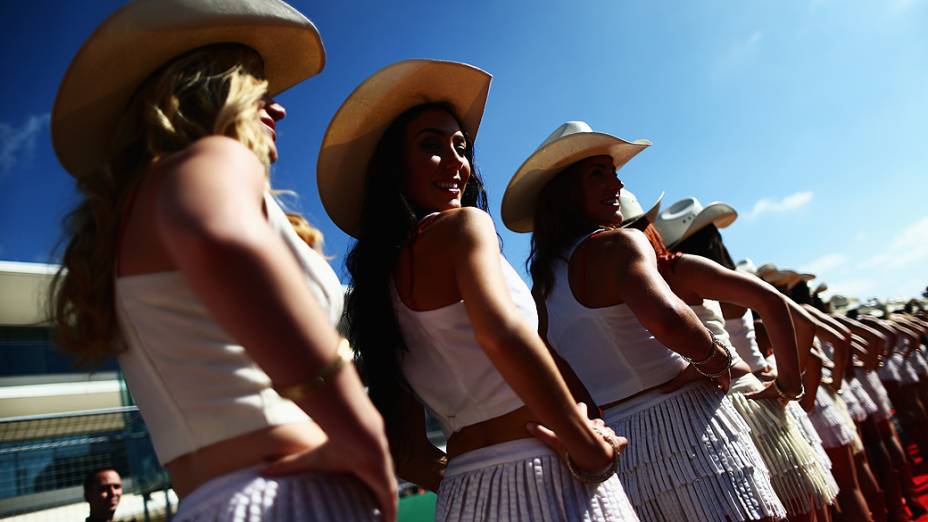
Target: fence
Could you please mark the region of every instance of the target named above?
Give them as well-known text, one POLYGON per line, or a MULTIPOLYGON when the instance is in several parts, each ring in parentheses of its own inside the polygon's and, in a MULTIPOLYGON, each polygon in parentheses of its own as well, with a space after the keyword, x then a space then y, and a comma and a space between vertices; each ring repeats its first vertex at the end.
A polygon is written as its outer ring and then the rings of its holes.
POLYGON ((0 419, 0 517, 15 517, 21 520, 51 521, 60 520, 79 520, 86 516, 86 506, 83 502, 82 482, 87 474, 102 467, 114 467, 123 478, 124 495, 116 519, 130 518, 140 521, 169 519, 177 499, 168 491, 169 483, 167 475, 158 463, 146 428, 137 407, 129 406, 84 412, 17 417, 0 419))

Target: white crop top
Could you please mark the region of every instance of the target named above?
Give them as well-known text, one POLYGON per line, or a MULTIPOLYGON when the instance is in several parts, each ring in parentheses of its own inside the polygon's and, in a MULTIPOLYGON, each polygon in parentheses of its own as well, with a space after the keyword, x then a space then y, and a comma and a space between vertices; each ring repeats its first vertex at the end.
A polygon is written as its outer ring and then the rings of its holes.
POLYGON ((760 371, 765 369, 767 365, 767 361, 761 353, 756 340, 756 334, 753 322, 753 317, 750 310, 746 310, 743 316, 739 318, 725 319, 725 327, 730 337, 731 342, 738 354, 749 366, 752 372, 760 371))
MULTIPOLYGON (((578 302, 570 288, 568 277, 568 262, 560 259, 556 261, 553 286, 546 300, 548 319, 547 337, 550 344, 568 363, 589 391, 597 405, 608 404, 669 381, 688 365, 680 355, 661 344, 638 320, 626 303, 598 308, 589 308, 578 302)), ((582 238, 563 256, 569 259, 577 245, 587 238, 582 238)))
MULTIPOLYGON (((503 378, 477 341, 463 301, 428 311, 415 311, 404 305, 391 281, 391 290, 396 316, 408 351, 402 355, 401 366, 405 378, 416 395, 437 419, 446 437, 467 426, 491 419, 518 409, 525 405, 503 378)), ((523 318, 533 330, 537 330, 538 321, 535 303, 527 286, 510 264, 501 255, 500 260, 504 277, 513 300, 523 318)))
MULTIPOLYGON (((266 427, 308 420, 307 415, 291 401, 283 399, 272 389, 269 377, 255 364, 246 351, 214 320, 209 311, 193 292, 181 272, 173 271, 116 278, 115 296, 116 314, 127 349, 119 355, 119 362, 125 374, 128 386, 143 415, 160 462, 165 463, 214 443, 266 427)), ((285 242, 303 270, 307 284, 335 327, 342 314, 343 290, 337 276, 323 257, 311 249, 296 235, 282 210, 270 194, 264 194, 269 224, 285 242)))

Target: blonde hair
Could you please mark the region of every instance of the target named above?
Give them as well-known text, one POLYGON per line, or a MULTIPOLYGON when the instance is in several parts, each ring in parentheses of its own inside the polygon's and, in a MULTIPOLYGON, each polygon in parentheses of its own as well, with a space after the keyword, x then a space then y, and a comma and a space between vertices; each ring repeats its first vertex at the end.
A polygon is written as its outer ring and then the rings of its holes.
MULTIPOLYGON (((119 227, 128 208, 130 195, 150 163, 182 150, 197 140, 209 135, 224 135, 237 140, 254 152, 267 171, 270 165, 271 138, 262 130, 258 115, 260 102, 267 92, 267 81, 262 78, 263 64, 259 55, 252 49, 240 45, 224 44, 197 49, 177 58, 152 74, 135 94, 115 130, 106 162, 93 173, 78 177, 77 186, 85 199, 65 219, 66 232, 70 238, 63 255, 61 267, 52 284, 49 311, 57 345, 76 356, 80 364, 95 364, 122 349, 117 332, 114 304, 115 265, 119 227)), ((321 234, 302 219, 303 228, 316 234, 300 235, 314 240, 313 247, 321 243, 321 234)))

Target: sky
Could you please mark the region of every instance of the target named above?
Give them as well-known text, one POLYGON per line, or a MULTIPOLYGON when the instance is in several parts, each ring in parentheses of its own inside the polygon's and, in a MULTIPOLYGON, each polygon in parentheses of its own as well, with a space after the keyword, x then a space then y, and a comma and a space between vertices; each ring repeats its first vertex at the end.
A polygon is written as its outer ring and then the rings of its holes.
MULTIPOLYGON (((523 274, 530 236, 507 231, 499 218, 499 205, 508 180, 526 158, 558 125, 568 120, 586 120, 594 129, 628 139, 648 138, 654 144, 618 172, 646 209, 663 190, 665 206, 690 195, 705 203, 721 200, 737 208, 740 217, 722 233, 733 257, 812 272, 834 292, 863 298, 916 296, 928 283, 928 74, 928 0, 847 1, 842 0, 654 2, 606 1, 549 1, 394 2, 342 0, 338 2, 292 2, 319 27, 327 52, 326 70, 278 97, 289 113, 277 129, 281 159, 271 171, 275 188, 295 190, 300 197, 292 203, 326 234, 326 251, 345 283, 344 257, 352 241, 327 218, 317 195, 314 167, 325 128, 347 94, 377 69, 406 58, 433 58, 463 61, 488 70, 494 78, 476 146, 476 162, 487 183, 491 209, 508 258, 523 274)), ((75 52, 96 26, 123 1, 33 0, 29 2, 0 2, 0 18, 11 21, 0 35, 6 81, 0 83, 0 260, 55 262, 62 234, 61 219, 79 200, 72 181, 57 161, 50 143, 49 116, 58 84, 75 52)))

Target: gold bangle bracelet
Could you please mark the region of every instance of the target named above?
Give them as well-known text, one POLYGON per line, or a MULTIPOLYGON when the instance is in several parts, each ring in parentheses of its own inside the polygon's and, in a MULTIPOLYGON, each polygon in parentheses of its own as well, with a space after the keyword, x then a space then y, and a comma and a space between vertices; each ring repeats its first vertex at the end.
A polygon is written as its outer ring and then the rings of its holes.
POLYGON ((352 361, 353 354, 347 339, 342 338, 337 346, 335 356, 330 363, 321 368, 312 378, 300 383, 283 387, 274 387, 275 391, 282 397, 294 402, 298 402, 320 389, 333 380, 334 377, 344 368, 345 364, 352 361))

